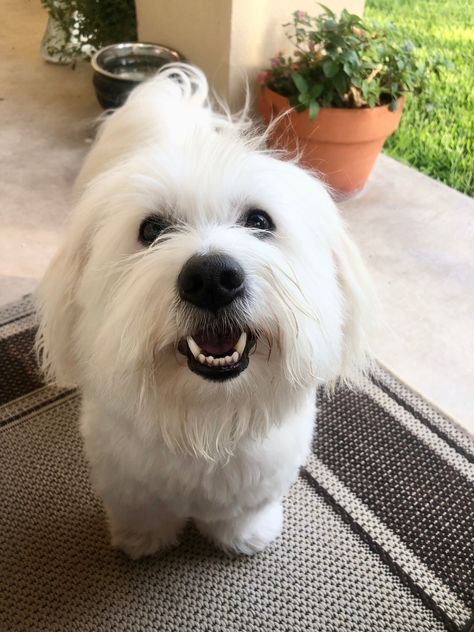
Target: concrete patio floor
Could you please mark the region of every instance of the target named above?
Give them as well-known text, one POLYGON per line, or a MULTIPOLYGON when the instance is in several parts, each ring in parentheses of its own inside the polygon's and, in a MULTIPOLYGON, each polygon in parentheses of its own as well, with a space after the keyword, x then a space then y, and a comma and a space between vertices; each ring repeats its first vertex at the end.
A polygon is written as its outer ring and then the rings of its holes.
POLYGON ((363 194, 340 205, 345 218, 364 255, 375 280, 382 307, 382 324, 373 342, 377 358, 396 375, 474 433, 474 200, 386 156, 380 156, 363 194))
MULTIPOLYGON (((404 381, 474 434, 474 200, 455 191, 385 156, 380 156, 365 192, 339 206, 373 273, 383 308, 383 325, 374 340, 374 349, 378 359, 404 381)), ((3 202, 0 211, 0 305, 17 299, 35 288, 57 246, 69 207, 71 186, 93 134, 93 120, 100 112, 92 91, 90 66, 81 63, 76 70, 43 62, 37 49, 47 20, 39 0, 4 0, 0 30, 0 119, 2 123, 0 142, 0 190, 3 202)))

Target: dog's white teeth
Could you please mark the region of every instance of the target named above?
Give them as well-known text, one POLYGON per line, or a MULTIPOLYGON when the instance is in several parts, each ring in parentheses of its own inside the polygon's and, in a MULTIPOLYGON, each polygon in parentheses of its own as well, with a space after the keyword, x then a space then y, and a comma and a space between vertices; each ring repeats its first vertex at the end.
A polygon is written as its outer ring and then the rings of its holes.
POLYGON ((198 357, 202 353, 200 348, 191 336, 188 336, 187 339, 188 346, 192 353, 196 360, 198 357))
POLYGON ((247 340, 247 334, 243 331, 238 341, 232 354, 224 357, 216 358, 212 356, 206 356, 202 349, 196 343, 192 336, 187 336, 187 344, 195 359, 201 364, 216 367, 220 367, 229 366, 238 362, 245 348, 247 340))
POLYGON ((242 332, 236 345, 235 346, 235 351, 240 355, 242 355, 245 349, 247 341, 247 336, 246 332, 242 332))

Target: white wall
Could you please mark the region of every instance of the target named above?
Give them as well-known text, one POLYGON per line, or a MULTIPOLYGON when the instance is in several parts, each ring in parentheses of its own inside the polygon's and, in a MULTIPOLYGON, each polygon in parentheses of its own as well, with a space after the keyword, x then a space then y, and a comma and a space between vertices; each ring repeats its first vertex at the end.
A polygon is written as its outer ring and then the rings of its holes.
MULTIPOLYGON (((246 76, 252 86, 257 72, 269 65, 269 60, 280 48, 290 53, 292 48, 285 36, 282 24, 290 21, 291 13, 296 10, 305 10, 313 14, 317 12, 318 4, 313 0, 136 0, 139 40, 147 42, 161 43, 176 49, 186 56, 189 61, 201 67, 207 75, 212 86, 233 105, 237 106, 241 103, 246 76)), ((355 13, 362 14, 365 0, 327 0, 325 4, 338 13, 343 7, 355 13)))

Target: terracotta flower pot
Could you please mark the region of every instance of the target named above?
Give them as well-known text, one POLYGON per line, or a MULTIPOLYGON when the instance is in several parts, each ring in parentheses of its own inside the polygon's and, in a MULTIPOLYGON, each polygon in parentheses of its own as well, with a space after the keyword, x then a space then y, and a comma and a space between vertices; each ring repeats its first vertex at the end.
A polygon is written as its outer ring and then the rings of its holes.
POLYGON ((356 109, 332 108, 321 108, 315 120, 311 122, 307 111, 297 112, 290 107, 287 99, 262 85, 259 92, 258 107, 266 124, 284 112, 289 111, 276 125, 271 135, 271 144, 275 147, 299 152, 301 156, 301 163, 317 173, 334 191, 338 197, 348 197, 355 194, 363 188, 386 139, 398 127, 403 107, 403 97, 399 98, 397 110, 391 113, 387 106, 356 109))

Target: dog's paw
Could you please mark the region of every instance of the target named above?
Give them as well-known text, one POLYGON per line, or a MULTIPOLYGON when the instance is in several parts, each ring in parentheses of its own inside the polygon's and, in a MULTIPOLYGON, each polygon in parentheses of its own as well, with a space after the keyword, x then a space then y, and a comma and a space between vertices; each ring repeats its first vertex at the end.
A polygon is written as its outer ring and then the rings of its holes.
POLYGON ((225 551, 232 554, 252 555, 262 551, 280 534, 283 522, 283 511, 280 503, 276 502, 266 506, 258 512, 247 513, 232 520, 210 523, 199 522, 197 526, 201 532, 212 540, 225 551))
POLYGON ((119 549, 132 559, 136 560, 143 557, 153 555, 159 551, 168 549, 177 545, 179 532, 184 525, 184 520, 183 522, 164 525, 157 529, 142 532, 110 527, 112 547, 119 549))

